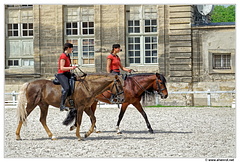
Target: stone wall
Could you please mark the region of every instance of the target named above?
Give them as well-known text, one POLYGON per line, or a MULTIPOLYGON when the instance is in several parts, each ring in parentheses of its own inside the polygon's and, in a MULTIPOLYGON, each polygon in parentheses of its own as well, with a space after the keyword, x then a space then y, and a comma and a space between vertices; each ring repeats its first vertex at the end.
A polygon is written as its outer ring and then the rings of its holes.
MULTIPOLYGON (((158 72, 164 74, 167 80, 168 92, 184 91, 205 91, 209 90, 216 91, 230 91, 235 90, 235 25, 209 26, 194 26, 192 21, 193 15, 193 7, 190 5, 157 5, 158 15, 158 65, 128 65, 126 59, 126 5, 94 5, 95 45, 95 66, 86 66, 81 68, 87 72, 106 72, 106 57, 109 54, 114 43, 119 43, 123 51, 119 53, 123 65, 141 72, 158 72), (223 72, 211 69, 211 54, 215 52, 224 52, 231 53, 233 66, 231 70, 223 72)), ((18 91, 21 85, 25 82, 41 78, 52 79, 57 70, 57 60, 59 55, 62 51, 62 46, 64 43, 64 5, 33 5, 34 29, 34 69, 27 69, 17 68, 13 70, 5 69, 5 92, 18 91)), ((206 94, 184 94, 180 95, 172 94, 165 100, 160 100, 161 105, 183 106, 202 105, 207 105, 206 94)), ((235 95, 229 94, 216 94, 212 96, 212 106, 230 106, 235 95)))

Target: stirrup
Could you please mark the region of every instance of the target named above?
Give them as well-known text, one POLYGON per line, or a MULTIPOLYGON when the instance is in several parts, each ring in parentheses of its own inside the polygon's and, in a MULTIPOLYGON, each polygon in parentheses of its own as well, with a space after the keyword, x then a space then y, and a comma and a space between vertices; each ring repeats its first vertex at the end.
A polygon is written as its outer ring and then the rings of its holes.
POLYGON ((69 111, 69 107, 62 106, 64 107, 60 107, 60 111, 64 111, 65 109, 65 111, 69 111))

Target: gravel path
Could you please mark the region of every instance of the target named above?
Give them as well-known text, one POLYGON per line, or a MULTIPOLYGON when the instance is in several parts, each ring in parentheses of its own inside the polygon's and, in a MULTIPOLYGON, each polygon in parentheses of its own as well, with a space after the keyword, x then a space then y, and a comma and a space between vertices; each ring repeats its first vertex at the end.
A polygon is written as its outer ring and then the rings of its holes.
MULTIPOLYGON (((235 109, 229 108, 216 108, 180 107, 162 107, 160 108, 144 108, 147 114, 150 122, 155 133, 153 134, 148 133, 145 122, 139 112, 133 108, 128 108, 120 126, 123 132, 122 134, 116 134, 115 130, 119 109, 117 108, 98 108, 96 112, 98 130, 99 128, 103 133, 94 133, 82 141, 78 141, 75 135, 75 131, 69 131, 69 128, 61 124, 67 113, 68 112, 61 112, 55 108, 49 108, 48 119, 48 125, 53 134, 58 137, 58 140, 50 140, 39 121, 39 108, 35 108, 28 118, 27 126, 23 126, 21 132, 22 141, 15 141, 15 131, 17 126, 16 115, 16 109, 12 108, 5 108, 4 137, 4 157, 8 158, 21 157, 105 157, 159 157, 163 158, 170 157, 179 158, 177 157, 192 158, 236 158, 236 147, 235 143, 236 139, 235 130, 235 109)), ((86 114, 84 114, 80 132, 83 138, 85 132, 90 128, 90 121, 86 114)))

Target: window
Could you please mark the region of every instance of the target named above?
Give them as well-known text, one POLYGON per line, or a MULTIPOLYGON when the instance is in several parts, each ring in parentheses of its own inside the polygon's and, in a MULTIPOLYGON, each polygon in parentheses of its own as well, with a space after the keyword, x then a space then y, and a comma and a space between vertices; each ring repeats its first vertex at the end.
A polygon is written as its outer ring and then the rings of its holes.
POLYGON ((94 39, 84 39, 82 40, 83 56, 83 64, 94 64, 94 39))
POLYGON ((67 22, 66 25, 65 30, 66 28, 66 35, 78 35, 78 23, 76 22, 67 22))
POLYGON ((231 69, 230 61, 231 59, 231 54, 213 54, 213 69, 231 69))
POLYGON ((72 60, 72 64, 79 65, 94 65, 94 52, 95 54, 94 47, 94 7, 92 6, 65 6, 64 10, 65 32, 65 42, 68 42, 73 44, 73 53, 71 58, 72 60))
POLYGON ((17 24, 8 24, 8 36, 17 36, 15 37, 19 36, 19 25, 17 24))
POLYGON ((235 73, 235 50, 230 50, 232 49, 226 50, 217 49, 215 50, 209 50, 209 72, 212 73, 235 73))
POLYGON ((87 35, 94 34, 94 22, 83 22, 82 25, 82 33, 83 35, 87 35))
POLYGON ((156 64, 158 63, 157 48, 157 41, 158 43, 157 34, 157 7, 154 5, 138 5, 134 6, 126 6, 127 28, 126 27, 127 33, 127 53, 128 63, 131 64, 156 64))
POLYGON ((33 51, 33 38, 34 34, 33 29, 33 16, 32 5, 15 5, 11 6, 6 6, 5 10, 6 38, 6 68, 13 67, 26 66, 24 67, 34 66, 33 51))
POLYGON ((22 36, 33 36, 33 23, 23 23, 22 32, 22 36))

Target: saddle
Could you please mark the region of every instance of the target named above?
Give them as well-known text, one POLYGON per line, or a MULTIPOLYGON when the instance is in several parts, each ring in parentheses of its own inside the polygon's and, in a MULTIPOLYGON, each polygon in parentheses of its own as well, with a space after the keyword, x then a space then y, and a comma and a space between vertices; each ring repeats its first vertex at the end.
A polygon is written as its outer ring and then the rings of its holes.
MULTIPOLYGON (((68 81, 69 81, 70 90, 68 94, 69 97, 72 93, 73 95, 75 85, 76 77, 74 73, 73 73, 71 77, 68 81)), ((52 82, 56 85, 60 85, 60 83, 56 76, 58 74, 55 74, 55 78, 52 82)))

